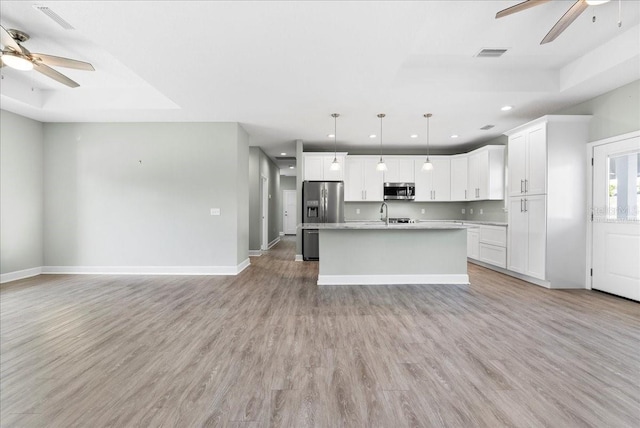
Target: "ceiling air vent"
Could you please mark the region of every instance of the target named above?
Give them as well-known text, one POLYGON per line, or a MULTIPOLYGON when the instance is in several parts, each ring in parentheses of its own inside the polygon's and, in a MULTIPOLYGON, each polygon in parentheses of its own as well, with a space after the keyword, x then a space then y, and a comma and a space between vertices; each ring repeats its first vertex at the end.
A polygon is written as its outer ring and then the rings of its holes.
POLYGON ((75 30, 75 28, 69 23, 48 7, 42 6, 34 5, 35 8, 39 10, 58 24, 63 28, 67 30, 75 30))
POLYGON ((482 130, 487 130, 491 129, 496 125, 492 125, 488 124, 490 125, 486 125, 480 128, 482 130))
POLYGON ((506 48, 483 48, 479 53, 475 55, 477 57, 496 58, 501 56, 508 51, 507 50, 506 48))
POLYGON ((284 156, 276 156, 276 160, 281 161, 291 161, 295 162, 296 161, 296 157, 284 156))

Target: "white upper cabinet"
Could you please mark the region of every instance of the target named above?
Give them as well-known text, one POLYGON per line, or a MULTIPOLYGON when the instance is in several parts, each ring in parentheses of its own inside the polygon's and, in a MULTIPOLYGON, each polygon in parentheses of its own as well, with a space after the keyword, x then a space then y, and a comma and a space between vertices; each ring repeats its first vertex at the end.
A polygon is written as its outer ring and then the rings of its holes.
POLYGON ((424 162, 425 158, 423 157, 415 159, 415 182, 416 190, 415 201, 451 201, 451 161, 449 156, 431 156, 430 160, 434 168, 429 171, 422 171, 422 166, 424 162))
POLYGON ((346 153, 337 153, 335 156, 341 166, 339 170, 335 171, 331 171, 330 167, 334 159, 334 153, 303 153, 304 175, 304 180, 344 181, 344 174, 346 153))
POLYGON ((380 158, 373 156, 347 156, 345 163, 345 201, 383 201, 383 174, 375 169, 380 158))
POLYGON ((494 146, 486 146, 468 153, 468 171, 467 200, 500 200, 504 198, 504 146, 494 146))
POLYGON ((514 196, 546 194, 547 147, 546 124, 542 123, 531 127, 509 137, 508 163, 509 165, 509 195, 514 196))
POLYGON ((383 158, 387 166, 387 171, 384 172, 384 182, 397 183, 411 183, 415 182, 414 159, 413 157, 394 157, 392 156, 383 158))
POLYGON ((464 155, 451 156, 451 201, 464 201, 468 199, 468 192, 467 188, 468 184, 468 158, 466 154, 464 155))

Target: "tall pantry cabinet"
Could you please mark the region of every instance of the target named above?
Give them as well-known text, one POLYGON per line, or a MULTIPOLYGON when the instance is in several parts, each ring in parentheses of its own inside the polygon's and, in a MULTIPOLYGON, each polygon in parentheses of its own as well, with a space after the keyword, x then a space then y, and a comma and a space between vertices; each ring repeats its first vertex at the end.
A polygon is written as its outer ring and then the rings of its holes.
POLYGON ((586 147, 588 140, 588 122, 592 116, 580 115, 548 115, 504 133, 508 136, 508 236, 507 269, 522 275, 529 281, 551 288, 584 288, 586 261, 586 241, 585 234, 589 211, 586 205, 587 164, 586 147))

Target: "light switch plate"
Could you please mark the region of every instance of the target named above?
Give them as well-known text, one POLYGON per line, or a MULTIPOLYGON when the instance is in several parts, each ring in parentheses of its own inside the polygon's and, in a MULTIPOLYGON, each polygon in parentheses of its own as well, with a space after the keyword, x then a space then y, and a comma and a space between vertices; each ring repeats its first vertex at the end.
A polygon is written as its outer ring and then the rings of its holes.
POLYGON ((483 209, 480 209, 479 212, 480 215, 484 214, 483 213, 483 209))
POLYGON ((422 215, 423 214, 425 214, 425 210, 423 207, 421 210, 422 215))
POLYGON ((461 211, 462 214, 465 214, 466 213, 466 209, 464 208, 462 208, 461 211))
POLYGON ((220 208, 211 208, 210 213, 211 216, 219 216, 221 215, 221 211, 220 208))
POLYGON ((473 208, 470 208, 470 214, 473 214, 473 208))
POLYGON ((360 214, 360 209, 356 209, 356 214, 360 214))

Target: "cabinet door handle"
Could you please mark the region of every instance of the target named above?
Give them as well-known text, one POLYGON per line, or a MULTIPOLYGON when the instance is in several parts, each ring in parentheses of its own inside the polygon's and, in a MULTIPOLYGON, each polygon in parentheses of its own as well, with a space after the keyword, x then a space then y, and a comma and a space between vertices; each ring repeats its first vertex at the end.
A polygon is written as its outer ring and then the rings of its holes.
POLYGON ((528 193, 528 179, 525 179, 524 182, 524 189, 525 193, 528 193))
POLYGON ((467 197, 467 191, 465 188, 464 194, 464 198, 466 201, 467 197))
POLYGON ((436 192, 437 191, 433 190, 433 198, 435 201, 436 197, 436 192))
POLYGON ((524 193, 523 187, 524 185, 524 180, 521 180, 521 185, 520 190, 521 194, 524 193))
POLYGON ((522 198, 521 200, 520 207, 520 211, 523 212, 524 212, 523 205, 524 200, 522 198))
POLYGON ((526 199, 524 199, 524 212, 528 212, 528 206, 527 208, 528 203, 527 205, 528 200, 526 199))

